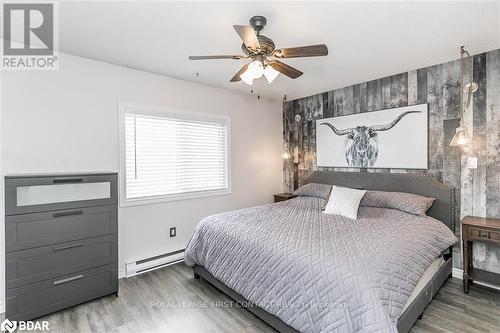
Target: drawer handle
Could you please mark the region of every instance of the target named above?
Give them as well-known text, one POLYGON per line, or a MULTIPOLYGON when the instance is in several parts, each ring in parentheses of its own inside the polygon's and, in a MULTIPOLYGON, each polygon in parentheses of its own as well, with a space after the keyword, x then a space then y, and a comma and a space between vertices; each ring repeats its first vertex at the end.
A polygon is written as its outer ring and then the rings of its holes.
POLYGON ((54 184, 69 183, 79 183, 83 182, 83 178, 71 178, 67 179, 54 179, 53 182, 54 184))
POLYGON ((53 250, 54 252, 68 249, 79 247, 83 246, 83 244, 79 243, 77 244, 70 245, 66 246, 58 247, 53 248, 53 250))
POLYGON ((85 276, 82 274, 81 274, 71 277, 55 281, 53 283, 54 286, 61 284, 62 284, 77 280, 81 279, 85 276))
POLYGON ((488 233, 486 232, 481 232, 481 237, 485 238, 488 237, 488 233))
POLYGON ((77 211, 73 211, 57 213, 53 213, 53 217, 55 218, 57 217, 61 217, 75 215, 79 215, 83 214, 83 210, 79 210, 77 211))

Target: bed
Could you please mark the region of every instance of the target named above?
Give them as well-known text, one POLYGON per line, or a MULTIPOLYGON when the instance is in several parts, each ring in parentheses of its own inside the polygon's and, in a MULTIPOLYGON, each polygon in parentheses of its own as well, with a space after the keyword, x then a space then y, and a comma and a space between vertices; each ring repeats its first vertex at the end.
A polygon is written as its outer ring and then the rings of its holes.
POLYGON ((185 263, 192 267, 196 278, 202 277, 280 332, 408 332, 442 284, 451 274, 451 247, 457 240, 453 232, 455 225, 455 201, 454 190, 428 175, 376 173, 318 172, 313 173, 304 183, 318 183, 370 190, 413 193, 437 199, 425 216, 417 216, 393 209, 369 207, 360 207, 357 220, 321 213, 325 200, 318 197, 301 196, 287 201, 209 216, 199 223, 186 249, 185 263))

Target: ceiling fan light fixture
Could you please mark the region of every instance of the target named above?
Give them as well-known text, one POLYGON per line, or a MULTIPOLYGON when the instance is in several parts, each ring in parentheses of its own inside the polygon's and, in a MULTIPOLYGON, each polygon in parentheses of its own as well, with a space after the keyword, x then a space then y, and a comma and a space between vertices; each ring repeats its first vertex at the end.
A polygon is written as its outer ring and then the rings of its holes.
POLYGON ((264 73, 264 68, 261 61, 259 60, 254 60, 248 67, 246 74, 247 72, 251 73, 252 77, 255 79, 257 79, 261 77, 264 73))
POLYGON ((278 60, 279 59, 328 56, 328 49, 326 45, 322 44, 276 49, 276 45, 272 39, 262 34, 262 30, 267 22, 266 18, 262 16, 253 16, 250 20, 250 25, 233 25, 234 29, 242 41, 241 49, 243 53, 242 55, 218 55, 196 56, 189 56, 189 60, 202 60, 225 59, 239 60, 244 59, 251 59, 251 62, 244 65, 229 81, 232 82, 238 82, 242 80, 249 85, 253 85, 253 80, 258 79, 264 75, 269 83, 273 82, 280 73, 291 79, 297 79, 304 73, 299 70, 278 60), (271 61, 272 67, 267 66, 271 61))
POLYGON ((264 71, 264 75, 266 78, 268 83, 270 84, 276 79, 280 72, 277 71, 269 65, 267 65, 264 71))
POLYGON ((240 76, 241 80, 247 84, 248 85, 253 85, 253 82, 254 78, 251 72, 247 70, 242 74, 240 76))

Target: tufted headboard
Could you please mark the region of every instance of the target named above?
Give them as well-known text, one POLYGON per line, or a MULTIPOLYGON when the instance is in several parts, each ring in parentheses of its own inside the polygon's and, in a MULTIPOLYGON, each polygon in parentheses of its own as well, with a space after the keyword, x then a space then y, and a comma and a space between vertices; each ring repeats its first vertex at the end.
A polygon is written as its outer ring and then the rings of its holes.
POLYGON ((312 183, 321 183, 353 188, 361 188, 367 190, 372 190, 413 193, 437 199, 426 214, 432 217, 443 222, 454 232, 455 230, 455 189, 440 182, 430 174, 392 173, 370 172, 348 172, 326 171, 316 171, 310 176, 304 180, 303 184, 312 183))

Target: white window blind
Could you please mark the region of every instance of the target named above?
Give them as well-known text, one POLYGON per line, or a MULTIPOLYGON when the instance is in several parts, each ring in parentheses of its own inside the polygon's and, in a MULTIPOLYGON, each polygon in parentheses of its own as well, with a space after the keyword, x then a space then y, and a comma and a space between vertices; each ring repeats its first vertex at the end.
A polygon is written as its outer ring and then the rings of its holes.
POLYGON ((154 198, 161 196, 172 196, 191 193, 224 190, 228 190, 228 125, 225 119, 207 119, 192 117, 181 118, 177 116, 156 116, 134 113, 125 113, 124 125, 125 139, 126 200, 154 198))

